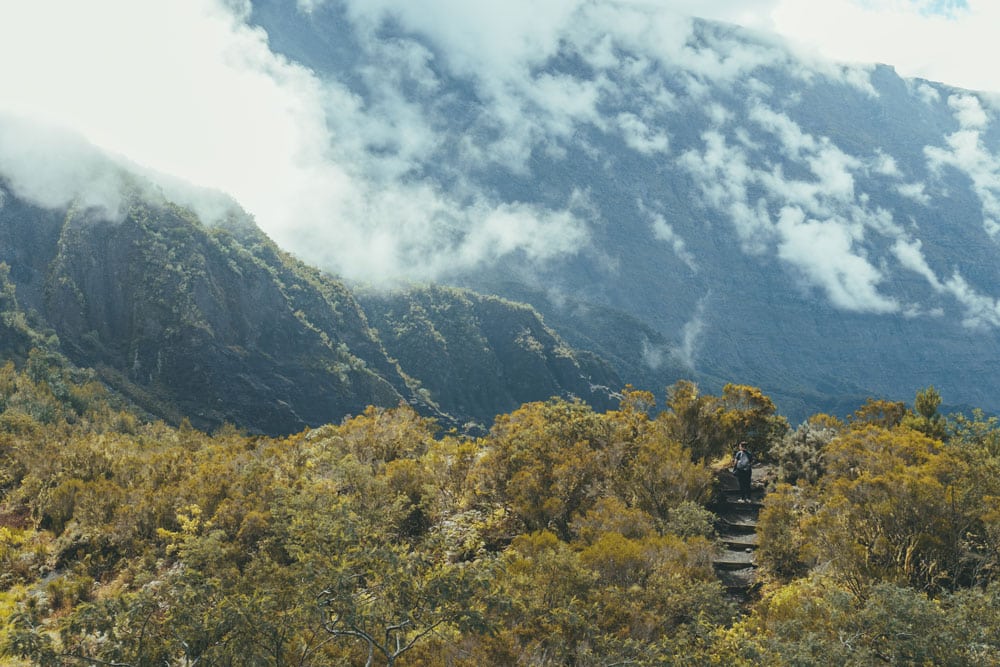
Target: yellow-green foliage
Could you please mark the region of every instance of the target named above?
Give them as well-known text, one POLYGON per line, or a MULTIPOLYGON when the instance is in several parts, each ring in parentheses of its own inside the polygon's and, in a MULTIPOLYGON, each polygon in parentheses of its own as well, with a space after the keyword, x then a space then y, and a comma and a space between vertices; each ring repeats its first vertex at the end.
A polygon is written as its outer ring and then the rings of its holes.
POLYGON ((758 460, 766 460, 771 445, 783 436, 788 428, 787 421, 776 413, 776 407, 772 400, 757 388, 744 385, 726 384, 720 396, 702 394, 693 382, 681 380, 668 389, 667 410, 659 416, 671 438, 683 445, 695 460, 704 461, 729 453, 736 442, 746 441, 758 460))
POLYGON ((897 415, 894 406, 871 405, 848 425, 817 418, 814 428, 831 427, 818 444, 810 474, 772 489, 759 520, 762 597, 739 610, 727 597, 711 564, 717 552, 710 510, 714 474, 704 461, 732 438, 755 438, 760 451, 780 453, 785 424, 759 390, 731 384, 720 397, 704 397, 690 384, 675 385, 661 414, 648 393, 626 390, 620 409, 599 414, 581 402, 551 399, 500 416, 489 434, 477 439, 437 434, 437 425, 409 408, 372 408, 346 421, 279 439, 249 436, 229 427, 212 434, 143 421, 108 405, 100 389, 39 356, 28 368, 0 367, 0 633, 2 664, 230 664, 293 665, 672 664, 996 664, 1000 658, 1000 492, 1000 469, 991 451, 997 426, 981 416, 949 420, 942 442, 925 393, 922 412, 897 415))
POLYGON ((872 580, 892 582, 928 591, 980 583, 984 572, 996 571, 998 543, 991 527, 990 512, 995 510, 1000 479, 1000 468, 992 460, 953 448, 904 426, 888 430, 875 426, 865 426, 848 431, 828 444, 826 458, 829 469, 815 491, 823 501, 815 513, 804 525, 819 558, 830 553, 832 566, 858 588, 872 580))

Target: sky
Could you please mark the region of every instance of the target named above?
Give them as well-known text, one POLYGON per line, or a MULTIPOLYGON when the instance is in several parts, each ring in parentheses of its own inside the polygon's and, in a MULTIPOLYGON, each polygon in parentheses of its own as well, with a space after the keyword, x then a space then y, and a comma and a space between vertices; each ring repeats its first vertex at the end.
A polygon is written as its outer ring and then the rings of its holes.
MULTIPOLYGON (((151 170, 233 195, 275 241, 311 262, 363 280, 403 270, 409 278, 436 278, 446 267, 469 268, 516 251, 539 261, 585 246, 595 219, 584 192, 571 192, 564 201, 547 204, 500 200, 457 173, 449 187, 413 176, 450 140, 432 108, 399 94, 394 75, 423 90, 431 100, 438 84, 428 66, 431 53, 417 44, 372 43, 371 59, 384 67, 365 70, 372 96, 363 100, 346 84, 325 78, 273 52, 263 31, 246 24, 247 0, 0 0, 0 166, 19 193, 56 207, 87 191, 90 202, 117 211, 115 177, 97 168, 90 144, 151 170)), ((689 29, 682 15, 694 14, 786 36, 804 53, 847 62, 893 63, 899 73, 1000 94, 1000 45, 991 28, 1000 24, 1000 2, 991 0, 562 0, 471 3, 465 0, 341 0, 361 32, 389 14, 436 45, 453 73, 475 75, 482 97, 492 102, 490 122, 502 129, 503 141, 460 147, 469 161, 493 161, 516 174, 539 147, 556 154, 582 121, 616 131, 638 153, 670 152, 669 137, 631 111, 609 120, 597 116, 597 100, 615 86, 615 81, 584 82, 530 74, 532 65, 552 54, 567 33, 595 60, 614 57, 599 33, 607 27, 639 50, 668 61, 686 58, 713 77, 734 76, 755 59, 774 56, 748 52, 698 59, 671 41, 689 29)), ((696 263, 658 210, 647 210, 656 233, 692 269, 696 263)), ((297 10, 308 12, 331 0, 297 0, 297 10)))
POLYGON ((717 18, 756 28, 774 31, 790 39, 812 47, 825 57, 843 62, 884 63, 893 65, 902 76, 923 78, 973 90, 1000 92, 1000 72, 993 65, 1000 51, 995 32, 1000 23, 1000 3, 987 0, 761 0, 759 10, 751 10, 748 3, 722 1, 705 3, 718 10, 717 18))

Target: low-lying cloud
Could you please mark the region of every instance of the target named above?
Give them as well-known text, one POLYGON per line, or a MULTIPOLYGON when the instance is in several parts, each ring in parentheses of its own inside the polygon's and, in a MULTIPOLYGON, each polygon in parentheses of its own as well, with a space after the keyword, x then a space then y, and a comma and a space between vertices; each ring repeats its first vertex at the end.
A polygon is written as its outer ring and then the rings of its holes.
MULTIPOLYGON (((0 79, 5 83, 0 112, 80 133, 85 141, 54 133, 67 145, 60 162, 42 158, 45 143, 23 142, 16 123, 0 136, 0 170, 20 194, 50 207, 89 197, 114 216, 117 170, 96 167, 88 141, 147 170, 232 195, 280 245, 321 266, 357 280, 432 279, 515 254, 538 262, 586 250, 594 211, 572 206, 573 195, 541 201, 506 200, 466 176, 489 165, 526 177, 536 150, 559 159, 585 127, 618 134, 626 147, 642 155, 669 154, 671 141, 662 118, 675 107, 678 95, 704 95, 712 84, 735 79, 762 65, 793 61, 787 52, 775 45, 707 35, 693 41, 696 28, 685 9, 727 18, 732 5, 678 4, 672 8, 572 0, 538 3, 516 0, 499 5, 432 0, 419 3, 339 1, 363 49, 351 86, 336 72, 317 73, 272 51, 266 32, 250 23, 251 7, 247 0, 193 0, 167 4, 146 0, 101 0, 95 4, 41 0, 0 6, 8 20, 0 20, 0 79), (482 104, 464 120, 472 130, 457 142, 437 99, 440 73, 470 82, 482 104), (595 68, 592 76, 543 68, 560 53, 573 53, 595 68), (663 71, 683 73, 681 90, 664 87, 663 71), (386 37, 382 27, 391 19, 407 33, 386 37), (431 165, 446 173, 446 183, 427 175, 431 165), (609 118, 599 109, 610 105, 621 110, 609 118), (440 166, 457 159, 453 169, 440 166)), ((299 0, 298 10, 309 13, 329 4, 320 0, 299 0)), ((667 239, 684 262, 693 263, 678 239, 667 239)), ((211 206, 192 201, 204 215, 219 209, 217 197, 211 206)), ((661 236, 670 229, 664 222, 656 227, 661 236)))
MULTIPOLYGON (((784 0, 677 2, 666 5, 569 0, 472 3, 449 0, 302 0, 287 10, 317 14, 335 4, 357 40, 357 61, 320 73, 275 52, 265 31, 253 25, 247 0, 190 0, 169 4, 146 0, 0 2, 0 35, 0 172, 14 193, 53 208, 76 202, 120 216, 120 182, 129 170, 140 170, 170 196, 178 196, 209 219, 226 209, 225 197, 193 197, 185 182, 232 195, 276 242, 305 259, 348 278, 367 281, 434 280, 513 257, 536 265, 586 252, 610 273, 620 259, 592 245, 595 227, 609 223, 578 186, 541 187, 517 197, 502 194, 496 181, 543 179, 538 160, 563 160, 572 150, 599 159, 605 142, 635 157, 685 170, 711 219, 727 221, 742 252, 776 260, 800 285, 844 310, 869 313, 928 312, 885 289, 893 270, 920 274, 936 294, 962 303, 969 323, 993 323, 991 302, 954 270, 947 280, 935 274, 914 236, 864 190, 870 177, 917 205, 929 205, 933 177, 954 168, 969 176, 981 204, 984 230, 1000 239, 1000 162, 983 144, 991 116, 974 95, 953 95, 947 100, 959 129, 924 151, 931 175, 926 183, 876 147, 857 156, 793 120, 794 100, 780 100, 756 73, 773 67, 803 82, 835 82, 874 97, 870 69, 801 58, 776 38, 708 28, 687 13, 737 21, 778 10, 784 0), (701 111, 696 145, 671 135, 675 119, 701 111), (736 83, 756 94, 727 109, 715 93, 736 83), (473 93, 455 105, 455 85, 473 93)), ((648 231, 694 274, 700 263, 653 195, 635 208, 648 231)), ((915 84, 911 94, 929 104, 942 104, 937 87, 915 84)), ((693 360, 694 342, 679 347, 684 360, 693 360)))
POLYGON ((982 224, 985 231, 996 240, 1000 242, 1000 158, 985 147, 983 135, 989 125, 989 118, 977 97, 970 95, 952 95, 947 101, 960 128, 946 137, 946 147, 926 146, 924 152, 933 171, 939 174, 946 167, 954 168, 967 175, 981 204, 983 217, 982 224))
POLYGON ((692 369, 696 368, 697 355, 702 338, 706 328, 705 316, 706 305, 711 296, 711 292, 700 298, 692 315, 682 328, 680 343, 671 349, 671 357, 681 364, 686 368, 692 369))
POLYGON ((879 293, 878 286, 883 278, 881 272, 857 250, 863 238, 863 229, 858 225, 836 218, 824 220, 807 219, 803 211, 794 207, 785 207, 778 217, 777 227, 780 238, 777 247, 777 256, 796 269, 806 282, 824 291, 832 304, 845 310, 879 313, 897 312, 900 306, 894 299, 879 293))
POLYGON ((85 208, 97 210, 106 217, 117 219, 121 216, 124 203, 123 191, 126 185, 129 166, 124 161, 118 163, 75 133, 39 124, 23 117, 0 113, 0 174, 14 195, 27 199, 47 208, 66 208, 73 204, 85 208))
MULTIPOLYGON (((248 5, 202 0, 168 4, 131 0, 103 0, 98 4, 43 1, 17 5, 17 20, 0 21, 0 76, 5 88, 0 105, 0 171, 16 193, 44 206, 59 207, 74 201, 103 208, 112 217, 120 214, 117 197, 122 173, 101 152, 129 156, 128 169, 164 174, 204 187, 232 194, 279 244, 326 268, 356 279, 432 278, 518 252, 533 261, 576 252, 588 242, 586 211, 572 209, 571 196, 554 207, 534 202, 505 201, 463 182, 447 187, 416 176, 435 158, 442 139, 429 110, 401 94, 392 77, 421 82, 427 93, 437 84, 427 62, 431 53, 415 42, 372 43, 372 57, 389 64, 385 75, 369 69, 369 97, 363 98, 335 78, 321 78, 314 72, 271 51, 265 31, 247 24, 248 5)), ((576 101, 582 92, 570 82, 553 81, 539 93, 576 101)))

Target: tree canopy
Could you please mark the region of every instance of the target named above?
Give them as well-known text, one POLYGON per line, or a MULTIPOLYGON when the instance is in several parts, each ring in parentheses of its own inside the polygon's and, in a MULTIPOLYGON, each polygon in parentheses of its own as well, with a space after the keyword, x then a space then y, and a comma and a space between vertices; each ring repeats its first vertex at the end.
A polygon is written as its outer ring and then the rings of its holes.
POLYGON ((556 398, 524 405, 500 417, 481 438, 446 432, 408 406, 369 409, 343 421, 282 438, 247 435, 227 426, 209 435, 183 423, 176 428, 129 413, 89 376, 64 371, 57 359, 36 350, 21 365, 0 366, 0 656, 10 665, 362 665, 853 664, 995 664, 1000 658, 1000 466, 996 456, 997 422, 979 412, 942 418, 933 388, 919 393, 913 409, 872 400, 847 422, 820 414, 792 431, 760 389, 728 384, 719 396, 705 395, 689 381, 670 387, 660 413, 652 394, 625 388, 619 408, 601 413, 579 401, 556 398), (732 598, 715 572, 717 479, 736 440, 749 440, 774 473, 759 523, 761 588, 750 601, 732 598))

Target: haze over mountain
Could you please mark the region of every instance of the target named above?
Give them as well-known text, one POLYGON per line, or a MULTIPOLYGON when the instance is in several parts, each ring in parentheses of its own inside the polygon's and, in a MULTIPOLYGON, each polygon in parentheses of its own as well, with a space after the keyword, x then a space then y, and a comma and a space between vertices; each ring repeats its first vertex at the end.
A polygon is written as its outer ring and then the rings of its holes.
MULTIPOLYGON (((610 4, 564 5, 539 14, 516 43, 494 39, 505 31, 413 8, 369 3, 315 2, 291 12, 283 3, 257 2, 249 20, 266 29, 271 47, 351 95, 348 112, 330 111, 336 128, 351 133, 370 157, 358 163, 398 174, 373 200, 408 202, 387 222, 376 213, 368 229, 397 229, 391 255, 433 277, 523 298, 533 289, 548 297, 534 302, 565 331, 585 334, 591 327, 585 303, 619 310, 663 335, 666 343, 647 341, 638 355, 664 382, 680 373, 758 383, 793 412, 871 393, 904 399, 926 384, 938 385, 949 401, 998 408, 991 370, 998 357, 998 146, 994 98, 923 80, 903 80, 889 66, 843 66, 803 56, 778 39, 718 23, 683 19, 654 7, 610 4)), ((349 267, 331 248, 325 262, 349 267)))
MULTIPOLYGON (((273 240, 305 261, 353 281, 381 287, 420 281, 457 285, 532 303, 568 342, 610 360, 621 379, 659 390, 680 377, 692 377, 711 390, 728 380, 762 386, 788 415, 853 407, 868 394, 909 400, 916 389, 933 383, 948 402, 1000 410, 997 378, 1000 279, 996 260, 1000 218, 1000 153, 995 96, 899 76, 888 66, 841 65, 807 54, 772 34, 686 17, 655 5, 565 2, 471 10, 462 5, 306 0, 290 2, 212 4, 180 72, 210 64, 220 95, 199 88, 189 98, 163 94, 162 104, 183 113, 225 116, 232 123, 214 145, 156 162, 152 148, 127 157, 233 193, 273 240), (228 150, 240 150, 246 169, 219 169, 228 150)), ((87 150, 23 119, 0 121, 0 170, 12 195, 43 207, 96 206, 111 220, 123 217, 117 177, 89 160, 87 150)), ((211 222, 222 218, 227 206, 144 171, 171 198, 211 222)), ((178 37, 197 12, 188 5, 161 29, 178 37)), ((174 71, 163 65, 164 92, 174 71)))
MULTIPOLYGON (((78 204, 52 211, 7 194, 0 215, 0 359, 34 367, 62 366, 61 355, 95 375, 146 413, 178 423, 185 419, 206 430, 229 423, 252 432, 283 434, 336 421, 369 407, 408 403, 447 426, 476 430, 499 413, 529 401, 570 394, 607 409, 612 390, 622 383, 605 364, 589 355, 574 352, 527 306, 442 288, 375 308, 375 329, 352 293, 343 284, 283 254, 232 204, 226 218, 207 228, 190 211, 163 197, 152 184, 123 172, 117 218, 102 209, 78 204)), ((94 165, 112 171, 109 165, 95 159, 94 165)))

